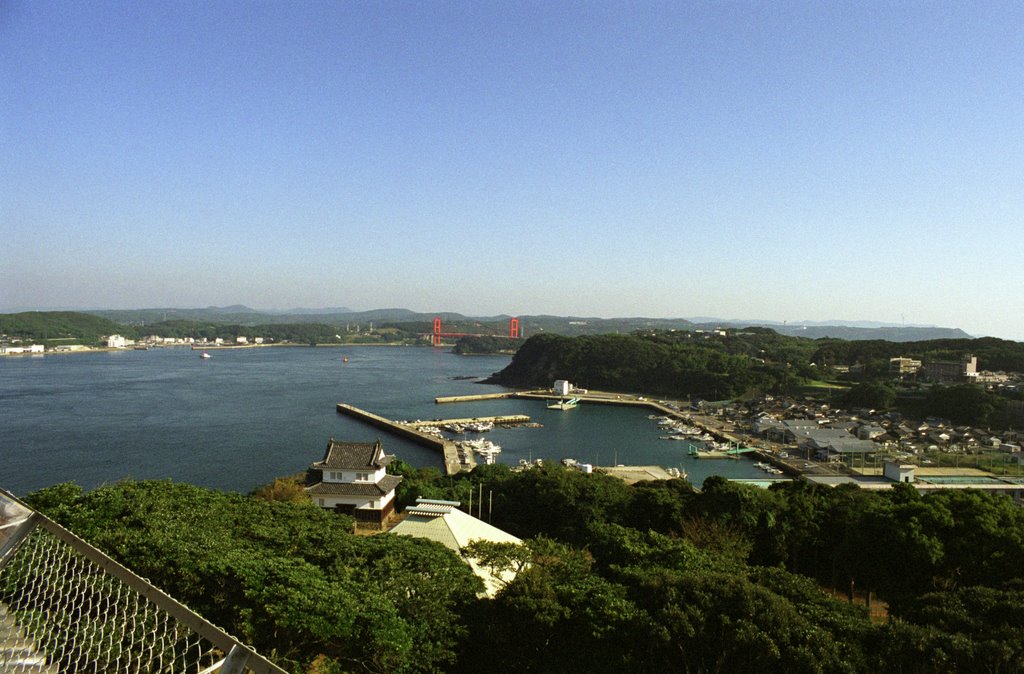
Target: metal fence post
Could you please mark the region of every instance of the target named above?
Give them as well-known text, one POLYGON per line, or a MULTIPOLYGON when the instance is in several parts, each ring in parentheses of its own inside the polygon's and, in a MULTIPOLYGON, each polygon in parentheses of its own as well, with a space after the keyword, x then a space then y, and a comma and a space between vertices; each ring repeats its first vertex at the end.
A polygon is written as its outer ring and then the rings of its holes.
POLYGON ((3 533, 7 534, 7 538, 0 547, 0 571, 5 565, 13 556, 13 552, 28 536, 39 525, 41 517, 34 511, 31 515, 19 521, 9 523, 0 528, 3 533))
POLYGON ((218 674, 241 674, 245 669, 249 654, 237 645, 231 648, 220 669, 218 674))

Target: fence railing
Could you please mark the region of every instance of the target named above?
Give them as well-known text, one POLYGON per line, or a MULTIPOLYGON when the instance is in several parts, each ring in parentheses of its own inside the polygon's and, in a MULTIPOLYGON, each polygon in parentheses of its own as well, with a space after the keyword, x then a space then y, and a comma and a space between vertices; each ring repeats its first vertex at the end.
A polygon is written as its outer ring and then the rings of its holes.
POLYGON ((21 674, 79 673, 189 674, 287 674, 283 670, 88 543, 0 489, 0 671, 21 674))

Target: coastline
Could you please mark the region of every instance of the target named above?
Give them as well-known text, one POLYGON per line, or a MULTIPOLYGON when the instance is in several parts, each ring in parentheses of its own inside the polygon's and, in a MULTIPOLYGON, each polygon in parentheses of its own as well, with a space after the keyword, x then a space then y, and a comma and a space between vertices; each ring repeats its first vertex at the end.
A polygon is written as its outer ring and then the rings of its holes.
MULTIPOLYGON (((214 350, 224 351, 263 348, 335 348, 358 347, 412 347, 435 348, 430 344, 413 344, 397 342, 373 343, 352 342, 332 344, 308 344, 293 342, 282 342, 268 344, 222 345, 178 344, 159 344, 149 345, 144 348, 124 347, 86 346, 75 349, 47 350, 41 353, 32 353, 28 352, 18 353, 0 353, 0 358, 36 357, 79 354, 142 351, 167 349, 214 350)), ((493 355, 491 354, 472 354, 476 355, 493 355)))

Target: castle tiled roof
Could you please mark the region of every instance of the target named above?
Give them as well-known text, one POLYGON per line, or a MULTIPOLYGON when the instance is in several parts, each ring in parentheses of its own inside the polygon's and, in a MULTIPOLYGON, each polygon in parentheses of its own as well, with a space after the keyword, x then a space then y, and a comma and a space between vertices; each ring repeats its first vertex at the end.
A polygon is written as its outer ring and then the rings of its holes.
POLYGON ((321 481, 306 487, 306 492, 311 495, 360 496, 377 497, 388 493, 395 489, 402 480, 402 476, 386 475, 376 483, 350 483, 328 482, 321 481))
POLYGON ((328 443, 322 460, 311 465, 314 470, 332 469, 339 470, 375 470, 385 467, 395 458, 385 454, 380 439, 373 443, 349 442, 337 441, 331 438, 328 443))

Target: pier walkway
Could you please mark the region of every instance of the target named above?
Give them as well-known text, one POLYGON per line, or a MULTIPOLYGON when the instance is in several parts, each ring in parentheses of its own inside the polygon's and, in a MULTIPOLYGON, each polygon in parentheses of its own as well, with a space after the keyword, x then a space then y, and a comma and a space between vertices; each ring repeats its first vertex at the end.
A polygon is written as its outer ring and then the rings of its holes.
MULTIPOLYGON (((476 467, 476 461, 471 452, 459 448, 452 441, 419 431, 417 426, 400 423, 344 403, 336 403, 337 412, 352 417, 429 448, 441 451, 443 455, 446 474, 452 475, 464 470, 469 471, 476 467)), ((432 425, 439 422, 423 422, 423 425, 432 425)))

